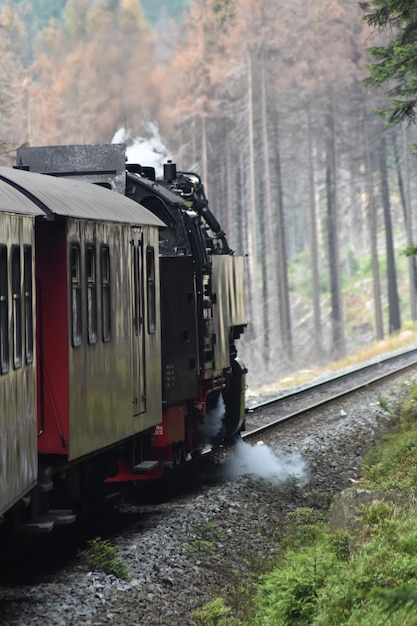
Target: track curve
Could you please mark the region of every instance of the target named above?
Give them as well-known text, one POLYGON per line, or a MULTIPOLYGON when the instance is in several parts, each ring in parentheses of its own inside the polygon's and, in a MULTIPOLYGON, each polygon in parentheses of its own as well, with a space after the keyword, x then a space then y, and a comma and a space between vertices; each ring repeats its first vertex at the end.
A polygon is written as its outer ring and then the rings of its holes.
POLYGON ((246 422, 246 430, 242 435, 242 439, 251 440, 268 430, 278 427, 280 423, 301 417, 308 412, 340 400, 344 397, 351 396, 367 388, 382 384, 387 381, 403 375, 408 371, 417 370, 417 347, 409 350, 386 357, 376 362, 365 364, 334 376, 323 381, 306 386, 301 389, 254 404, 248 411, 246 422))

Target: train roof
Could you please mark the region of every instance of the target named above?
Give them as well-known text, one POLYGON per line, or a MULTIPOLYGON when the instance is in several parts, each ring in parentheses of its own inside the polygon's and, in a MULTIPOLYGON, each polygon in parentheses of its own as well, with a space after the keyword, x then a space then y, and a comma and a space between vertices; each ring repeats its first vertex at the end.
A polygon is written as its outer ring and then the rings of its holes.
POLYGON ((0 211, 33 215, 54 215, 67 217, 165 227, 164 223, 143 206, 118 193, 93 184, 76 180, 72 180, 0 166, 0 211))

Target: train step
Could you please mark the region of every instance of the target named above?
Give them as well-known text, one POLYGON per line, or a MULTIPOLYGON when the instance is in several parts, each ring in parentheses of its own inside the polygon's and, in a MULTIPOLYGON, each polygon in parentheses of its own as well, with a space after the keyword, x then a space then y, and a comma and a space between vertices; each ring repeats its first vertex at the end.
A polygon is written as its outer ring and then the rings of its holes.
POLYGON ((48 533, 52 531, 54 527, 54 522, 50 520, 45 520, 41 519, 23 524, 21 528, 21 532, 25 534, 43 534, 48 533))
POLYGON ((74 523, 76 520, 76 514, 71 510, 51 510, 45 515, 45 519, 53 521, 55 525, 66 525, 74 523))
POLYGON ((70 510, 51 510, 36 519, 22 525, 21 529, 24 534, 43 534, 51 532, 55 526, 69 525, 76 521, 76 515, 70 510))
POLYGON ((159 466, 159 461, 144 461, 134 466, 133 465, 132 471, 135 473, 145 473, 149 472, 159 466))

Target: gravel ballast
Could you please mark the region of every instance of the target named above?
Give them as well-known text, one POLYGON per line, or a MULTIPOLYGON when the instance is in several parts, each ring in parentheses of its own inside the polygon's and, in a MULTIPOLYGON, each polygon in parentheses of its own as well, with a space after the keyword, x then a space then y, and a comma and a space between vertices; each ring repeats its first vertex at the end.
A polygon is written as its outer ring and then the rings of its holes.
MULTIPOLYGON (((263 444, 243 444, 246 461, 233 467, 228 459, 209 468, 198 489, 159 505, 126 505, 121 513, 127 521, 120 532, 111 537, 120 558, 130 571, 132 580, 125 582, 113 576, 89 570, 76 554, 64 566, 46 574, 40 572, 24 585, 0 587, 0 626, 96 626, 113 624, 119 626, 187 626, 192 624, 191 611, 227 590, 233 595, 233 587, 250 578, 253 571, 268 567, 273 561, 286 527, 288 513, 311 502, 311 492, 326 492, 333 496, 359 479, 362 455, 389 426, 389 416, 376 401, 380 392, 368 392, 311 416, 301 422, 290 422, 263 444), (230 478, 219 477, 219 470, 230 478)), ((394 398, 403 393, 399 381, 385 385, 384 395, 394 398)))

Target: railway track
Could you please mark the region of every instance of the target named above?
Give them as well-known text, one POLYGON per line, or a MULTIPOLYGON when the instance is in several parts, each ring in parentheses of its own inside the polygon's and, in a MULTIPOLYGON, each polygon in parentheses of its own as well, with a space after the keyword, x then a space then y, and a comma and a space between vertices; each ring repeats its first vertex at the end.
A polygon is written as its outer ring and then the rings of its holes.
POLYGON ((340 373, 333 377, 324 381, 312 384, 301 389, 262 401, 252 406, 248 411, 246 422, 246 432, 242 434, 242 438, 248 441, 256 439, 259 435, 275 428, 281 423, 300 417, 311 411, 317 410, 368 388, 374 387, 396 377, 404 375, 408 371, 417 370, 417 347, 404 352, 389 356, 377 362, 369 363, 348 372, 340 373))

